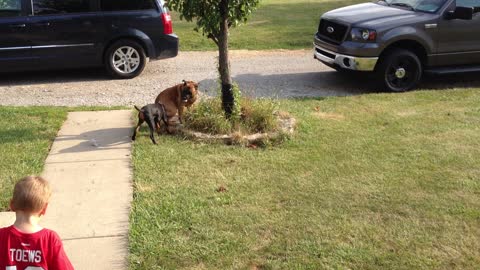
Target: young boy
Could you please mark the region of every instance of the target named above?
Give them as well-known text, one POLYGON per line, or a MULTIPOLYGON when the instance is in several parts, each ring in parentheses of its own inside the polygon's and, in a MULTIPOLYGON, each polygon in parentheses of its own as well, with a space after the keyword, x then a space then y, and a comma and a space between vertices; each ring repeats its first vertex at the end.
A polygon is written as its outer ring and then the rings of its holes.
POLYGON ((43 178, 36 176, 28 176, 16 183, 13 193, 13 197, 10 203, 10 209, 16 213, 16 220, 12 226, 0 229, 0 270, 22 270, 26 269, 45 270, 67 270, 74 269, 65 252, 60 238, 54 231, 40 227, 39 222, 41 216, 45 214, 51 194, 51 190, 48 182, 43 178))

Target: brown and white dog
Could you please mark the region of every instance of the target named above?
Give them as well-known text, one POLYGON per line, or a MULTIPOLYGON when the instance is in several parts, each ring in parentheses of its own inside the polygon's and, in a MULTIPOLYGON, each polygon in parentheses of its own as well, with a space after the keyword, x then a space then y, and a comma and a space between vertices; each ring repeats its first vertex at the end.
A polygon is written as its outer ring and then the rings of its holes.
POLYGON ((188 107, 192 106, 197 99, 198 95, 198 83, 191 81, 186 81, 184 80, 182 84, 179 84, 164 90, 159 94, 155 100, 155 103, 159 103, 164 105, 164 106, 168 121, 171 122, 175 115, 178 113, 178 118, 180 123, 182 123, 182 118, 185 107, 190 108, 188 107))

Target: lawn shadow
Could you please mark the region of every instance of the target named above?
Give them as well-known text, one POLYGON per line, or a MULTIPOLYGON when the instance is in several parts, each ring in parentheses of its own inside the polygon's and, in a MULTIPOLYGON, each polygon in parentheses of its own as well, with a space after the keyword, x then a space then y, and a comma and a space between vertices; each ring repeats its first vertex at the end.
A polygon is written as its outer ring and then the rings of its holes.
POLYGON ((21 143, 29 141, 48 139, 51 138, 47 135, 42 135, 40 138, 38 134, 34 134, 34 130, 27 128, 16 128, 14 129, 4 130, 0 130, 0 145, 4 144, 13 143, 21 143))
POLYGON ((59 83, 78 82, 111 80, 111 79, 102 68, 83 68, 81 69, 48 70, 1 73, 0 80, 0 86, 10 86, 33 85, 38 84, 59 83))

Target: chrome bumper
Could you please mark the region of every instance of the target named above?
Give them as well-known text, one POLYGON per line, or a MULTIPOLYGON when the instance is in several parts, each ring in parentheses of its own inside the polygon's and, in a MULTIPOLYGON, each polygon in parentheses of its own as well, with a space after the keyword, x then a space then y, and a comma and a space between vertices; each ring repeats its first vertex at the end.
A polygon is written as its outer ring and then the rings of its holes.
POLYGON ((347 69, 359 71, 373 71, 378 60, 378 57, 357 57, 335 53, 320 47, 314 44, 314 58, 326 63, 326 64, 338 66, 342 68, 347 69))

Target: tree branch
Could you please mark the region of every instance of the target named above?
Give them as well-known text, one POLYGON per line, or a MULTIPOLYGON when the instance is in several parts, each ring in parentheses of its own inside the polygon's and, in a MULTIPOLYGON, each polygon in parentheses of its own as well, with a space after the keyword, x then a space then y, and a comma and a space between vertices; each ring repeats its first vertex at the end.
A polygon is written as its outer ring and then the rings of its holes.
POLYGON ((218 39, 211 33, 209 33, 207 37, 208 38, 209 38, 214 41, 214 42, 217 46, 218 48, 219 43, 218 39))

